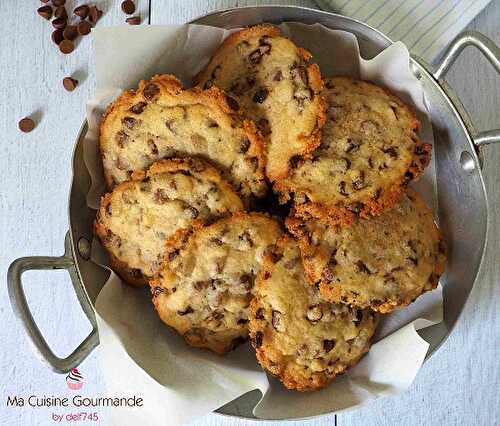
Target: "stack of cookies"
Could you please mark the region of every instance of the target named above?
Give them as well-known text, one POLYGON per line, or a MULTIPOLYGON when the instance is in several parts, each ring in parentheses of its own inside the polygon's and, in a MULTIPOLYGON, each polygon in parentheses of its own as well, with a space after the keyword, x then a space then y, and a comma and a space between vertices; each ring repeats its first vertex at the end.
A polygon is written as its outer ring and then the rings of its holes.
POLYGON ((100 146, 109 193, 102 198, 95 225, 96 234, 110 255, 110 265, 126 283, 137 286, 150 285, 153 304, 162 321, 182 335, 189 345, 223 354, 250 338, 260 365, 281 380, 287 388, 302 391, 319 390, 356 363, 368 351, 380 316, 410 304, 421 294, 436 287, 445 265, 445 251, 442 237, 434 222, 432 211, 408 184, 419 178, 429 161, 431 147, 418 139, 419 123, 413 111, 393 94, 373 84, 348 78, 322 78, 319 67, 311 62, 311 54, 297 46, 272 25, 259 25, 232 34, 222 43, 191 89, 185 89, 173 75, 160 75, 139 84, 138 90, 125 92, 108 108, 101 123, 100 146))

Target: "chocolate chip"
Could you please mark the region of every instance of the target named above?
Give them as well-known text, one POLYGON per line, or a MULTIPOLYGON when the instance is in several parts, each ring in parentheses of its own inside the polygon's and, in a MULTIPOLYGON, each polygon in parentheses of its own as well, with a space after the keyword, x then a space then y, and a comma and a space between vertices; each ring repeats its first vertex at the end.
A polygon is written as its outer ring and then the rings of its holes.
POLYGON ((246 324, 247 322, 248 324, 248 319, 241 318, 237 320, 237 324, 242 325, 246 324))
POLYGON ((209 118, 207 121, 207 124, 208 128, 218 128, 219 126, 219 124, 214 120, 209 118))
POLYGON ((181 311, 177 311, 177 314, 181 316, 185 316, 185 315, 193 313, 194 311, 191 306, 188 306, 185 310, 181 311))
POLYGON ((29 133, 30 132, 35 128, 35 124, 33 120, 31 118, 25 117, 19 121, 18 126, 21 131, 25 133, 29 133))
POLYGON ((115 140, 120 148, 123 148, 125 142, 127 142, 129 138, 128 134, 121 130, 117 132, 115 136, 115 140))
POLYGON ((173 261, 179 254, 179 250, 177 249, 175 250, 174 250, 168 253, 168 259, 169 261, 173 261))
POLYGON ((194 207, 191 206, 187 209, 191 217, 191 218, 196 219, 198 217, 199 213, 199 211, 194 207))
POLYGON ((257 49, 250 53, 250 54, 248 57, 249 60, 252 65, 257 65, 261 62, 262 58, 262 54, 260 50, 261 49, 257 49))
POLYGON ((263 320, 265 319, 264 314, 264 310, 263 308, 259 308, 256 312, 255 317, 256 319, 263 320))
POLYGON ((210 239, 210 242, 218 246, 222 246, 223 245, 223 241, 220 239, 215 237, 210 239))
POLYGON ((266 271, 263 276, 264 281, 265 280, 269 279, 271 275, 269 271, 266 271))
POLYGON ((161 287, 157 286, 156 286, 151 289, 152 297, 155 298, 159 296, 160 295, 165 292, 165 289, 161 287))
POLYGON ((52 2, 55 7, 64 6, 66 2, 66 0, 52 0, 52 2))
POLYGON ((128 15, 132 15, 135 12, 136 8, 134 2, 131 0, 126 0, 121 3, 121 8, 124 13, 128 15))
POLYGON ((197 291, 201 291, 209 287, 209 282, 205 281, 196 281, 193 285, 193 286, 197 291))
POLYGON ((345 181, 341 181, 339 184, 339 193, 344 196, 349 196, 349 195, 346 191, 346 183, 345 181))
POLYGON ((282 313, 280 311, 274 310, 272 312, 272 324, 275 330, 279 332, 283 331, 282 317, 282 313))
POLYGON ((354 202, 347 206, 348 209, 353 212, 358 213, 363 209, 364 205, 363 203, 359 202, 354 202))
POLYGON ((256 172, 258 168, 259 164, 258 158, 256 157, 250 157, 246 159, 246 161, 252 169, 253 172, 256 172))
POLYGON ((123 125, 127 128, 129 129, 133 129, 137 124, 138 121, 135 118, 126 116, 128 117, 125 117, 121 120, 123 125))
POLYGON ((252 343, 255 348, 260 348, 258 347, 262 346, 263 340, 263 333, 259 331, 258 332, 257 331, 253 340, 252 338, 252 343))
POLYGON ((277 81, 278 82, 282 80, 283 78, 283 74, 281 70, 278 70, 275 74, 273 78, 273 81, 277 81))
POLYGON ((61 29, 56 29, 52 34, 52 41, 57 45, 59 45, 64 38, 63 35, 63 30, 61 29))
POLYGON ((239 153, 241 153, 243 154, 247 152, 250 146, 250 141, 247 139, 243 139, 240 144, 239 153))
POLYGON ((239 240, 245 243, 250 247, 254 247, 254 243, 248 231, 245 231, 239 236, 239 240))
POLYGON ((360 144, 353 141, 349 138, 348 140, 347 138, 347 147, 345 151, 347 153, 349 153, 357 151, 359 148, 360 144))
POLYGON ((422 155, 426 153, 426 151, 423 146, 424 145, 417 145, 415 148, 414 153, 417 155, 422 155))
POLYGON ((159 94, 160 90, 159 88, 156 84, 152 83, 148 83, 145 87, 143 91, 143 95, 146 100, 150 102, 154 100, 155 97, 159 94))
POLYGON ((77 26, 77 30, 79 34, 83 36, 89 34, 91 31, 91 25, 86 21, 81 21, 77 26))
POLYGON ((62 18, 57 18, 52 21, 52 23, 53 27, 57 29, 63 29, 65 28, 67 24, 67 20, 62 18))
POLYGON ((237 101, 233 98, 229 96, 226 96, 226 101, 229 107, 230 108, 234 111, 240 110, 239 109, 239 105, 237 101))
POLYGON ((136 279, 140 279, 144 278, 143 274, 141 270, 136 268, 131 268, 129 272, 132 277, 136 279))
POLYGON ((365 273, 371 275, 372 273, 365 263, 362 261, 360 260, 356 262, 356 266, 358 270, 358 272, 365 273))
POLYGON ((317 305, 309 306, 306 316, 308 320, 314 323, 320 321, 323 315, 323 313, 321 307, 322 306, 317 305))
POLYGON ((89 7, 88 19, 92 25, 95 25, 97 22, 102 16, 103 12, 93 5, 89 7))
POLYGON ((89 7, 86 5, 82 5, 77 7, 76 7, 73 12, 75 15, 79 16, 82 20, 87 18, 87 17, 89 13, 89 7))
POLYGON ((336 341, 334 340, 329 340, 325 339, 324 341, 323 339, 323 349, 324 349, 326 353, 328 353, 335 347, 336 343, 336 341))
POLYGON ((292 169, 296 169, 301 161, 301 159, 302 159, 300 155, 293 155, 289 160, 289 167, 292 169))
POLYGON ((52 17, 53 12, 51 6, 43 6, 39 8, 38 7, 37 13, 42 17, 47 20, 50 20, 52 17))
POLYGON ((130 110, 132 112, 135 114, 142 114, 147 104, 146 102, 139 102, 131 107, 130 110))
POLYGON ((135 17, 130 17, 125 20, 126 23, 130 25, 139 25, 141 24, 141 20, 140 16, 133 16, 135 17))
POLYGON ((71 92, 72 91, 77 87, 78 83, 78 81, 77 80, 70 77, 65 77, 63 80, 63 85, 66 90, 71 92))
POLYGON ((382 151, 387 154, 392 158, 397 159, 398 157, 398 152, 396 148, 391 146, 391 147, 383 149, 382 151))
POLYGON ((254 102, 262 104, 266 99, 268 95, 268 90, 265 88, 261 88, 254 94, 253 99, 254 102))
POLYGON ((54 12, 54 16, 57 18, 66 19, 67 21, 68 15, 66 9, 64 6, 59 6, 61 7, 57 7, 54 12))
POLYGON ((247 85, 251 88, 255 85, 256 79, 256 77, 251 75, 249 76, 247 76, 246 79, 247 85))
POLYGON ((418 259, 414 257, 408 257, 407 260, 411 262, 415 267, 418 266, 418 259))
POLYGON ((153 197, 154 201, 158 204, 165 204, 168 200, 169 202, 169 198, 164 189, 160 188, 158 188, 155 192, 153 197))
POLYGON ((362 189, 366 186, 363 173, 359 177, 352 182, 352 188, 357 191, 361 190, 362 189))
POLYGON ((63 34, 64 39, 71 40, 73 40, 77 38, 78 34, 77 27, 72 25, 69 25, 64 29, 63 34))
POLYGON ((63 39, 59 45, 59 47, 60 51, 64 54, 70 54, 74 49, 74 45, 72 41, 64 39, 64 41, 63 39))
POLYGON ((270 125, 268 120, 264 118, 258 120, 257 125, 259 129, 264 137, 269 135, 272 133, 270 125))

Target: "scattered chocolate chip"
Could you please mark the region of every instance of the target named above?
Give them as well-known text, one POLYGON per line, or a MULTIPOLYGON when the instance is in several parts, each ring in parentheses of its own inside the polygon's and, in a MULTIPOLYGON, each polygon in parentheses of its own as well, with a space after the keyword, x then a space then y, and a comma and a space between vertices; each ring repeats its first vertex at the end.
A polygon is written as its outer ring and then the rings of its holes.
POLYGON ((215 237, 210 239, 210 242, 218 246, 222 246, 223 244, 222 240, 218 238, 215 237))
POLYGON ((239 153, 241 153, 243 154, 247 152, 250 146, 250 141, 247 139, 243 139, 240 144, 239 153))
POLYGON ((293 155, 289 160, 289 167, 292 169, 296 169, 298 166, 301 160, 301 156, 297 155, 293 155))
POLYGON ((335 340, 329 340, 325 339, 324 341, 323 339, 323 348, 327 353, 331 351, 335 346, 336 342, 335 340))
POLYGON ((241 275, 239 280, 240 282, 246 290, 250 290, 253 286, 254 285, 255 277, 253 274, 245 274, 241 275))
POLYGON ((54 30, 51 37, 52 37, 52 41, 57 45, 59 45, 64 38, 63 35, 63 30, 61 29, 57 29, 55 30, 54 30))
POLYGON ((226 96, 226 101, 229 107, 230 108, 234 111, 240 110, 239 109, 239 105, 237 101, 233 98, 229 96, 226 96))
POLYGON ((76 7, 73 12, 75 15, 79 16, 82 20, 87 18, 87 17, 89 13, 89 9, 88 5, 82 5, 77 7, 76 7))
POLYGON ((347 147, 345 151, 347 153, 349 153, 354 152, 358 150, 360 145, 359 144, 352 141, 352 139, 347 139, 347 147))
POLYGON ((66 0, 52 0, 52 2, 55 7, 64 6, 66 2, 66 0))
POLYGON ((414 257, 408 257, 407 260, 411 262, 414 266, 418 266, 418 259, 414 257))
POLYGON ((151 289, 152 297, 155 298, 159 296, 160 295, 165 292, 165 289, 161 287, 157 286, 156 286, 151 289))
POLYGON ((212 119, 208 119, 207 122, 208 127, 211 128, 218 128, 219 126, 219 125, 216 121, 212 119))
POLYGON ((273 78, 273 81, 277 81, 278 82, 282 80, 283 78, 283 74, 281 70, 278 70, 275 74, 273 78))
POLYGON ((52 23, 53 27, 57 29, 63 29, 65 28, 67 24, 67 20, 62 18, 57 18, 52 21, 52 23))
POLYGON ((34 122, 31 118, 26 117, 22 119, 21 119, 18 124, 19 128, 22 132, 27 133, 31 132, 35 127, 35 123, 34 122))
POLYGON ((83 35, 88 35, 91 31, 91 25, 86 21, 81 21, 77 26, 77 30, 80 35, 85 36, 83 35))
POLYGON ((177 314, 181 316, 185 316, 186 315, 194 312, 194 311, 191 306, 189 306, 183 311, 177 311, 177 314))
POLYGON ((283 326, 281 322, 282 320, 282 314, 280 311, 274 310, 272 312, 272 324, 275 330, 279 332, 282 331, 283 326))
POLYGON ((159 94, 160 90, 159 88, 156 84, 152 83, 148 83, 145 87, 143 91, 143 95, 146 100, 150 102, 154 100, 155 97, 159 94))
POLYGON ((88 19, 92 25, 95 25, 97 22, 101 17, 103 13, 103 12, 93 5, 89 7, 88 19))
POLYGON ((356 262, 356 266, 359 272, 369 274, 369 275, 372 274, 372 273, 365 263, 362 261, 360 260, 356 262))
POLYGON ((125 20, 127 24, 132 25, 139 25, 141 24, 141 20, 140 16, 133 16, 135 17, 130 17, 125 20))
POLYGON ((39 8, 38 7, 37 13, 42 17, 47 20, 50 20, 52 17, 53 12, 51 6, 43 6, 39 8))
POLYGON ((397 159, 398 157, 398 153, 396 148, 391 146, 391 147, 383 149, 382 151, 387 154, 392 158, 397 159))
POLYGON ((169 261, 173 261, 179 254, 179 250, 177 249, 168 253, 168 259, 169 261))
POLYGON ((77 87, 78 83, 78 81, 77 80, 70 77, 65 77, 63 80, 63 85, 66 90, 71 92, 72 91, 77 87))
POLYGON ((115 136, 115 140, 120 148, 123 148, 125 142, 127 142, 129 138, 128 134, 121 130, 117 132, 115 136))
POLYGON ((142 114, 143 111, 147 104, 146 102, 139 102, 131 107, 130 110, 132 112, 135 114, 142 114))
POLYGON ((265 88, 261 88, 254 94, 253 99, 254 102, 262 104, 266 99, 268 95, 268 90, 265 88))
POLYGON ((68 25, 63 31, 63 35, 64 39, 71 40, 73 40, 77 38, 78 34, 77 27, 73 25, 68 25))
POLYGON ((306 315, 307 319, 312 322, 317 322, 322 319, 323 313, 321 307, 318 305, 314 305, 309 307, 307 312, 306 315))
POLYGON ((362 189, 366 186, 365 182, 364 177, 365 176, 361 175, 359 177, 352 182, 352 188, 357 191, 361 190, 362 189))
POLYGON ((138 121, 135 118, 126 116, 128 117, 125 117, 121 120, 123 125, 127 128, 129 129, 133 129, 137 124, 138 121))
POLYGON ((264 314, 264 309, 262 308, 260 308, 256 311, 255 318, 261 320, 265 319, 264 314))
POLYGON ((259 162, 257 157, 250 157, 245 160, 249 163, 254 173, 255 172, 256 172, 258 168, 259 162))
POLYGON ((190 216, 194 219, 198 218, 199 212, 195 207, 190 206, 187 210, 189 211, 190 216))
POLYGON ((59 45, 59 47, 60 51, 64 54, 70 54, 74 49, 74 45, 72 41, 64 39, 59 45))
POLYGON ((264 118, 263 118, 259 120, 258 119, 257 125, 259 129, 264 137, 270 135, 272 132, 270 126, 270 124, 268 120, 264 118))
POLYGON ((241 318, 237 320, 237 324, 242 325, 246 324, 247 322, 248 324, 248 319, 241 318))
POLYGON ((57 7, 54 12, 54 15, 56 18, 65 19, 67 20, 68 16, 66 9, 64 6, 59 6, 61 7, 57 7))
POLYGON ((344 196, 349 196, 349 195, 346 191, 346 183, 345 181, 341 181, 339 184, 339 193, 344 196))
POLYGON ((263 340, 263 333, 259 331, 257 332, 256 333, 254 339, 253 338, 252 343, 255 348, 260 348, 258 347, 262 346, 263 340))
POLYGON ((128 15, 132 15, 135 12, 136 8, 134 2, 131 0, 126 0, 121 3, 121 8, 124 13, 128 15))
POLYGON ((260 50, 261 49, 257 49, 250 53, 250 54, 248 57, 249 60, 252 65, 256 65, 260 63, 262 58, 262 54, 260 50))

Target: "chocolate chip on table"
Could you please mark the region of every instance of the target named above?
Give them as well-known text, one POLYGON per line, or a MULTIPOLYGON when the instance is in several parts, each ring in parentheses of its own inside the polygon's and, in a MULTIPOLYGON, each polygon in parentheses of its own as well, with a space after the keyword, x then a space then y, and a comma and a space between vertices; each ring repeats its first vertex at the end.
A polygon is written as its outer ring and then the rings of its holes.
POLYGON ((66 1, 67 0, 52 0, 53 5, 57 7, 65 5, 66 1))
POLYGON ((86 21, 82 21, 78 24, 77 29, 78 33, 83 36, 89 34, 91 31, 91 25, 86 21))
POLYGON ((54 30, 51 37, 52 37, 52 41, 57 45, 59 45, 63 40, 64 39, 63 34, 63 30, 61 29, 58 29, 54 30))
POLYGON ((89 6, 87 5, 82 5, 77 7, 76 7, 73 12, 75 15, 79 16, 82 20, 87 18, 87 17, 89 13, 89 6))
POLYGON ((68 25, 63 31, 63 35, 64 39, 71 40, 73 40, 77 38, 78 34, 77 27, 73 25, 68 25))
POLYGON ((26 118, 21 119, 18 124, 20 130, 25 133, 29 133, 30 132, 35 128, 35 124, 33 120, 27 117, 24 117, 26 118))
POLYGON ((97 22, 101 17, 103 13, 101 10, 100 10, 95 6, 91 6, 90 5, 89 10, 88 18, 91 24, 95 25, 97 22))
POLYGON ((67 19, 68 17, 66 9, 64 6, 59 6, 61 7, 57 7, 54 12, 54 16, 57 18, 67 19))
POLYGON ((47 20, 50 20, 52 17, 53 12, 51 6, 41 6, 37 11, 38 14, 42 17, 47 20))
POLYGON ((78 81, 77 80, 70 77, 65 77, 63 80, 63 85, 66 90, 71 92, 72 91, 77 87, 78 83, 78 81))
POLYGON ((128 15, 132 15, 135 12, 136 8, 134 2, 131 0, 124 0, 121 4, 121 8, 124 13, 128 15))
POLYGON ((57 29, 63 29, 66 27, 67 23, 67 19, 61 18, 57 18, 52 21, 52 23, 53 27, 57 29))
POLYGON ((70 40, 68 40, 64 39, 59 45, 59 47, 60 51, 64 54, 68 54, 72 52, 74 49, 74 43, 70 40))
POLYGON ((126 19, 126 23, 128 23, 130 25, 140 25, 141 21, 141 20, 140 16, 133 16, 135 17, 130 17, 126 19))

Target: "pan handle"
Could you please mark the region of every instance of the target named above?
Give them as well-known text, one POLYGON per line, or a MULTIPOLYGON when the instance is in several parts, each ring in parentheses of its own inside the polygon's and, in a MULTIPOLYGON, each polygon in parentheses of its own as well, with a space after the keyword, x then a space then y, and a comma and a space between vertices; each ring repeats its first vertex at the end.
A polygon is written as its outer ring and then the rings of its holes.
MULTIPOLYGON (((434 76, 437 80, 443 79, 447 74, 449 70, 465 47, 470 46, 476 47, 486 58, 500 75, 500 48, 490 39, 481 33, 474 31, 465 31, 457 36, 451 43, 443 55, 437 66, 434 76)), ((500 143, 500 129, 479 132, 473 131, 472 135, 475 145, 478 147, 493 143, 500 143)))
POLYGON ((70 275, 74 286, 80 284, 75 282, 78 278, 70 247, 68 234, 66 238, 66 250, 64 256, 56 257, 39 256, 19 258, 10 265, 7 278, 9 295, 12 307, 42 359, 57 373, 66 373, 80 364, 92 351, 98 345, 99 341, 96 323, 91 307, 86 305, 80 300, 82 306, 93 327, 92 331, 76 349, 67 358, 60 358, 55 355, 47 343, 34 320, 26 300, 21 278, 23 273, 30 270, 55 270, 66 269, 70 275))

